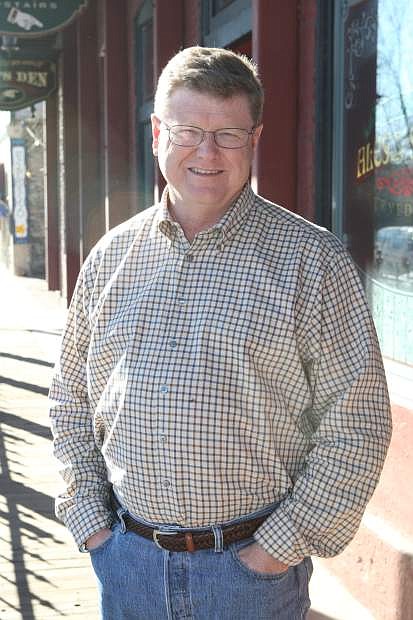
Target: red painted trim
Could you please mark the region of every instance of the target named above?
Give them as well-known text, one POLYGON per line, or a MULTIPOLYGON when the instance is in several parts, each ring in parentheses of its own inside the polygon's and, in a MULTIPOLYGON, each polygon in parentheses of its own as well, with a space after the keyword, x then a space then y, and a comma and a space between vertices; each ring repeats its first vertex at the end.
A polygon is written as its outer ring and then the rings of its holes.
POLYGON ((99 80, 97 14, 96 0, 92 0, 83 17, 79 22, 78 33, 78 51, 80 60, 78 64, 79 82, 79 112, 78 116, 79 130, 79 187, 82 216, 82 262, 96 242, 105 232, 105 218, 103 194, 101 183, 99 159, 100 155, 100 119, 99 80))
POLYGON ((80 258, 81 227, 79 191, 79 161, 78 157, 79 149, 78 118, 78 84, 77 61, 78 54, 77 43, 77 33, 78 21, 64 31, 63 70, 63 104, 64 126, 64 209, 66 244, 66 262, 65 266, 67 287, 67 301, 70 302, 80 268, 81 263, 80 258))
POLYGON ((317 5, 317 0, 307 0, 301 3, 299 13, 299 40, 298 44, 299 62, 297 153, 297 213, 314 222, 316 216, 315 203, 315 169, 316 163, 315 146, 316 124, 316 59, 317 5))
POLYGON ((253 58, 257 61, 263 81, 266 97, 263 120, 264 128, 253 169, 252 182, 259 193, 293 211, 297 210, 297 109, 298 87, 298 35, 297 0, 257 0, 252 3, 253 23, 253 58))
POLYGON ((131 216, 129 189, 129 125, 128 118, 129 84, 128 80, 127 9, 126 3, 109 0, 105 0, 105 17, 104 21, 105 37, 105 46, 101 53, 103 57, 103 85, 104 91, 103 104, 105 108, 104 120, 105 166, 105 200, 107 204, 107 225, 110 229, 131 216))
MULTIPOLYGON (((154 59, 155 85, 163 68, 171 57, 176 53, 184 46, 185 35, 184 0, 176 0, 172 2, 169 0, 158 0, 154 5, 154 59)), ((165 185, 165 182, 157 166, 155 168, 155 199, 158 200, 165 185)))

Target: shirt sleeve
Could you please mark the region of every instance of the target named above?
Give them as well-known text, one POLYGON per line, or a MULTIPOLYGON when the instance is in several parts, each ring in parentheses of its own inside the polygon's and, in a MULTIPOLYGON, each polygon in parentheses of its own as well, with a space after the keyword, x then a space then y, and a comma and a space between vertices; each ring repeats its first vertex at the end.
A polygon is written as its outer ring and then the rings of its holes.
POLYGON ((88 312, 89 295, 93 284, 91 273, 91 260, 88 260, 81 270, 69 309, 67 322, 63 335, 61 347, 49 394, 54 454, 60 464, 60 471, 65 483, 65 490, 56 499, 56 514, 65 524, 71 532, 80 548, 88 537, 105 527, 110 527, 113 521, 109 503, 107 472, 104 459, 95 442, 93 426, 93 416, 88 397, 86 364, 90 335, 88 312))
POLYGON ((313 317, 307 317, 308 338, 312 340, 311 347, 317 351, 306 371, 312 395, 310 447, 305 464, 294 482, 293 489, 255 533, 254 538, 264 549, 282 562, 293 565, 310 555, 325 557, 337 555, 352 540, 359 526, 365 508, 378 482, 391 436, 391 411, 382 360, 372 319, 356 268, 347 253, 342 250, 328 269, 318 296, 320 300, 313 317))

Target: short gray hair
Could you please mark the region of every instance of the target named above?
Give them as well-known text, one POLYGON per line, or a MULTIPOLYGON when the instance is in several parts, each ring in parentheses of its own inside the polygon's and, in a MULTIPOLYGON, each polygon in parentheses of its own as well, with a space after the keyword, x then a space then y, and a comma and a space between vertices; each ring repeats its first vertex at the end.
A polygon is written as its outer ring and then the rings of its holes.
POLYGON ((220 98, 226 99, 240 95, 247 96, 254 125, 259 125, 261 121, 264 98, 264 93, 256 65, 247 57, 222 48, 214 48, 195 46, 184 49, 171 58, 164 68, 159 78, 155 95, 154 108, 157 115, 168 100, 174 90, 180 87, 184 87, 220 98))

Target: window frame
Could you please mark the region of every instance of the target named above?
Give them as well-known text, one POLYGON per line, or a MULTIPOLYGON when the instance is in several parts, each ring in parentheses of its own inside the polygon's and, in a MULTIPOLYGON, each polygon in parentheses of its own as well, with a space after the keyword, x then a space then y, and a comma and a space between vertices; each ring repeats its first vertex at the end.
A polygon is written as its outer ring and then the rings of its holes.
POLYGON ((201 28, 203 45, 217 47, 225 47, 251 32, 252 26, 252 13, 251 0, 236 0, 226 7, 221 10, 215 15, 213 15, 213 4, 212 0, 202 1, 201 28))

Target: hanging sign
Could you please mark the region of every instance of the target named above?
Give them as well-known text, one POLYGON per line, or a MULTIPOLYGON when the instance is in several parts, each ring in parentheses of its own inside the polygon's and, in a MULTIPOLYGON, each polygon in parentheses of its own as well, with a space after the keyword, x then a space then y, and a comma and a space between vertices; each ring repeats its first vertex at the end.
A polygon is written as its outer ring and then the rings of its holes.
POLYGON ((28 222, 27 196, 26 187, 26 149, 24 140, 12 139, 11 144, 12 170, 13 215, 14 223, 14 237, 15 243, 27 243, 29 239, 28 222))
POLYGON ((25 60, 0 58, 0 110, 15 110, 30 106, 37 102, 45 99, 56 89, 56 64, 50 61, 38 60, 25 60))
POLYGON ((85 8, 88 0, 22 0, 18 1, 6 0, 0 0, 0 35, 5 35, 23 37, 31 37, 42 36, 64 28, 74 19, 79 12, 85 8))

